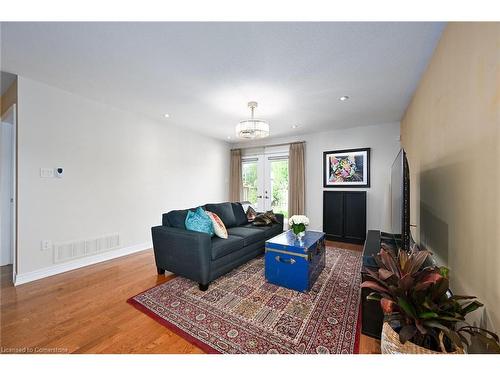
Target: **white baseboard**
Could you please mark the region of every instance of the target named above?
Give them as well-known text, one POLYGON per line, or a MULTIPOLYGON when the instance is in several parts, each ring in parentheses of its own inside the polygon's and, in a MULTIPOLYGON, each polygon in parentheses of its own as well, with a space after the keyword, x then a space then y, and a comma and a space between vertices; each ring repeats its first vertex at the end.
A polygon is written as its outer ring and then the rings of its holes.
POLYGON ((15 286, 41 279, 47 277, 70 271, 94 264, 110 260, 127 255, 152 248, 152 242, 147 242, 145 243, 126 247, 96 255, 77 259, 68 262, 29 272, 16 275, 15 282, 15 286))

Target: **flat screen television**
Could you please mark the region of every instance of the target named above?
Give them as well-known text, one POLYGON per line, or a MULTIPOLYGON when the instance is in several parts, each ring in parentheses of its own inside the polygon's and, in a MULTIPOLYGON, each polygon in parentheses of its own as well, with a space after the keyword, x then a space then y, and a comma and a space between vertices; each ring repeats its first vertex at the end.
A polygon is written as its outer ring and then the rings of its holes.
POLYGON ((409 166, 404 149, 401 149, 393 163, 391 169, 391 232, 398 247, 408 251, 410 248, 410 241, 411 237, 410 228, 410 183, 409 166))

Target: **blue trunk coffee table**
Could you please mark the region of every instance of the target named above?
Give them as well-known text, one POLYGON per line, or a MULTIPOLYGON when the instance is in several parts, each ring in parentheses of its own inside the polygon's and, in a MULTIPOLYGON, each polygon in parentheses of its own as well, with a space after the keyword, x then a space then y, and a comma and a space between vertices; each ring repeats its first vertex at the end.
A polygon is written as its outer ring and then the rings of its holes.
POLYGON ((325 233, 317 231, 306 231, 305 235, 300 241, 296 239, 292 231, 290 230, 268 240, 265 244, 265 277, 268 282, 281 286, 302 292, 307 292, 314 284, 317 278, 325 266, 325 233))

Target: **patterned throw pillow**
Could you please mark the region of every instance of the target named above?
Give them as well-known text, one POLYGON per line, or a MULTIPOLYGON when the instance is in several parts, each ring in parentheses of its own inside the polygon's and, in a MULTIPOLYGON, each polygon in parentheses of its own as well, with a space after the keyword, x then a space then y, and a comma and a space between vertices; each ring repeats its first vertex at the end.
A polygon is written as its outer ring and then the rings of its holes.
POLYGON ((216 236, 225 239, 229 238, 228 237, 228 233, 226 228, 219 216, 212 212, 208 211, 206 211, 206 213, 211 220, 212 222, 214 231, 216 236))
POLYGON ((195 212, 191 211, 188 211, 185 222, 185 226, 187 230, 201 232, 209 234, 212 237, 214 234, 214 230, 213 226, 212 221, 208 215, 200 207, 195 212))
POLYGON ((272 210, 265 213, 260 214, 256 216, 254 222, 253 220, 253 225, 256 226, 266 226, 271 225, 274 223, 279 223, 277 219, 272 210))
POLYGON ((257 213, 253 208, 252 206, 249 206, 246 212, 246 215, 249 222, 253 222, 257 215, 257 213))

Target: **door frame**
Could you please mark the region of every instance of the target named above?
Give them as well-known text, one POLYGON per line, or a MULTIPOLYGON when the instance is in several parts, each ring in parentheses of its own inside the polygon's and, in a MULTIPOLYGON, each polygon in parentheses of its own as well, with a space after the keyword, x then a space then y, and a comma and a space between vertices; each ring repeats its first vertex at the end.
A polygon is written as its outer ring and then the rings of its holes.
POLYGON ((264 155, 258 154, 260 155, 243 156, 241 162, 243 166, 243 163, 256 162, 257 168, 257 210, 261 211, 264 210, 265 203, 264 198, 264 179, 260 177, 264 176, 264 155))
POLYGON ((270 206, 271 200, 269 195, 271 190, 271 185, 270 172, 270 163, 274 160, 289 159, 289 152, 288 151, 272 151, 257 153, 259 154, 246 155, 242 157, 242 164, 246 162, 257 162, 257 179, 258 183, 257 202, 257 210, 262 211, 271 210, 270 206))
POLYGON ((13 278, 13 283, 15 284, 17 272, 17 115, 17 107, 15 103, 10 107, 9 107, 1 117, 1 122, 12 123, 12 134, 11 138, 12 146, 12 193, 11 218, 12 222, 11 243, 11 256, 13 268, 12 274, 13 278))
POLYGON ((264 155, 264 165, 265 163, 264 170, 265 175, 264 182, 264 197, 266 200, 264 205, 266 211, 271 209, 271 204, 272 200, 270 196, 271 192, 271 177, 270 172, 271 168, 270 166, 272 161, 279 160, 289 160, 289 152, 276 152, 274 153, 269 153, 264 155))

